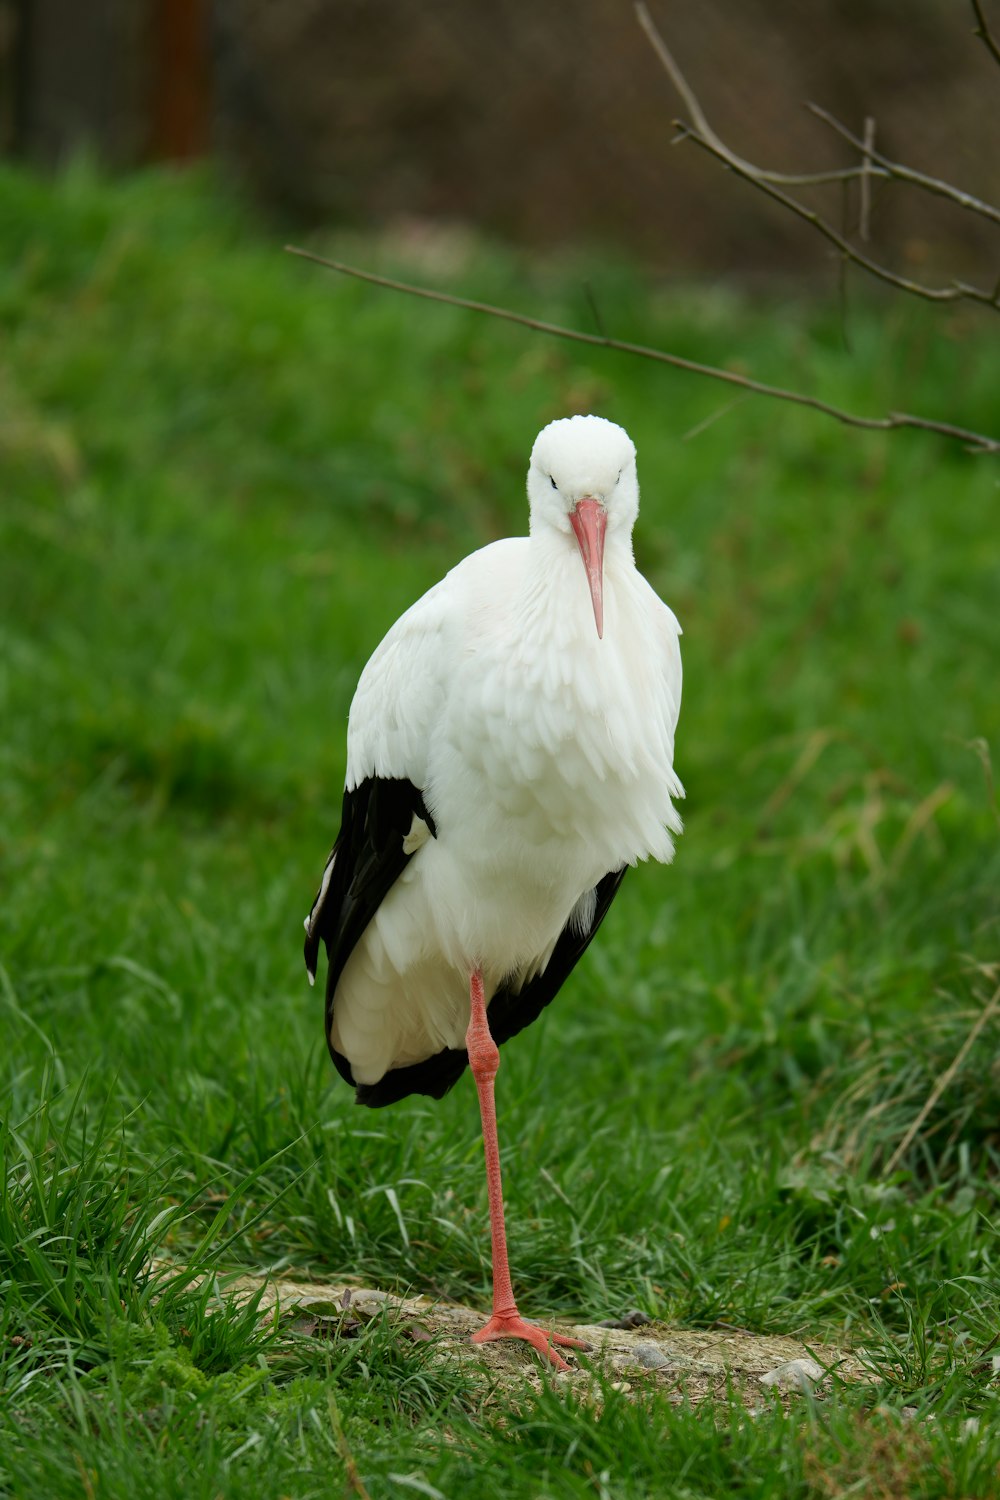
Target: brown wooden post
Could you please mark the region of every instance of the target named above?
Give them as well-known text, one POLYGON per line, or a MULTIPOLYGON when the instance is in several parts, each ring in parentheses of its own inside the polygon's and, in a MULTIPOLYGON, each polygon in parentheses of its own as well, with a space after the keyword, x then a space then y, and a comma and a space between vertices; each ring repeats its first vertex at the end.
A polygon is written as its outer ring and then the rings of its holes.
POLYGON ((207 151, 210 139, 210 105, 209 20, 206 0, 155 0, 151 28, 151 85, 149 155, 155 159, 181 161, 198 157, 207 151))

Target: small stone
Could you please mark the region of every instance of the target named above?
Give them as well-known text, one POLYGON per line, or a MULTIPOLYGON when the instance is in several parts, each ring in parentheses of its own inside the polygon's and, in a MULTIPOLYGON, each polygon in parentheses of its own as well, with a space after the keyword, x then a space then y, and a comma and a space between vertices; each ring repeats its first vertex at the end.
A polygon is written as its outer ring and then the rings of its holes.
POLYGON ((761 1383, 766 1386, 776 1386, 785 1390, 810 1391, 815 1383, 823 1378, 825 1371, 817 1362, 809 1358, 798 1358, 782 1363, 761 1377, 761 1383))
POLYGON ((646 1368, 655 1369, 667 1366, 670 1362, 667 1356, 654 1344, 639 1344, 634 1347, 633 1353, 635 1360, 646 1368))
POLYGON ((601 1320, 596 1326, 612 1329, 627 1330, 651 1324, 652 1319, 638 1309, 634 1309, 627 1312, 617 1319, 609 1319, 601 1320))
POLYGON ((433 1336, 426 1326, 415 1321, 406 1325, 400 1330, 403 1338, 415 1343, 426 1343, 433 1341, 433 1336))
POLYGON ((339 1299, 315 1297, 301 1298, 287 1299, 285 1303, 286 1315, 322 1317, 339 1317, 344 1309, 339 1299))
POLYGON ((332 1340, 343 1338, 358 1338, 363 1326, 358 1320, 341 1314, 340 1316, 320 1315, 296 1318, 290 1325, 293 1332, 312 1338, 332 1340))
POLYGON ((379 1316, 391 1302, 387 1294, 372 1290, 365 1290, 353 1294, 351 1305, 352 1311, 356 1311, 362 1318, 369 1319, 379 1316))

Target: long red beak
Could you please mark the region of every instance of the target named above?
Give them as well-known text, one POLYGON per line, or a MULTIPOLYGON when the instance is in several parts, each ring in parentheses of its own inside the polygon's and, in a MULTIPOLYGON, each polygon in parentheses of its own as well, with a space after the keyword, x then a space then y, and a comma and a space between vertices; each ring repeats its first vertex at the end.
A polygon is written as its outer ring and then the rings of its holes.
POLYGON ((587 574, 591 595, 598 637, 603 639, 603 560, 607 513, 602 504, 594 497, 585 497, 579 501, 570 514, 570 518, 587 574))

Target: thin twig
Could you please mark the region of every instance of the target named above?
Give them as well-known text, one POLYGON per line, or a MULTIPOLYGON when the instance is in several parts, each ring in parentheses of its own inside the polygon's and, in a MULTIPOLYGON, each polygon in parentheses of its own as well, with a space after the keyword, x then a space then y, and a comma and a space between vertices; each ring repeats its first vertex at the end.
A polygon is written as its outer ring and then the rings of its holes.
POLYGON ((607 332, 590 281, 586 280, 583 284, 584 289, 596 328, 602 337, 607 337, 607 332))
POLYGON ((749 399, 749 394, 745 393, 734 397, 712 412, 693 426, 689 430, 682 434, 682 441, 687 442, 699 436, 718 421, 727 415, 735 408, 749 399))
POLYGON ((693 361, 655 348, 569 328, 533 318, 512 310, 397 280, 322 257, 301 247, 287 245, 284 250, 335 272, 395 291, 492 317, 556 337, 655 361, 698 375, 724 382, 754 393, 786 401, 817 411, 846 425, 871 430, 919 429, 965 443, 975 453, 1000 454, 1000 439, 936 420, 899 412, 876 418, 847 412, 812 396, 764 383, 731 371, 693 361))
POLYGON ((824 237, 844 256, 884 283, 915 297, 938 303, 949 303, 961 300, 973 300, 1000 312, 1000 308, 995 289, 987 290, 957 281, 943 287, 932 287, 895 273, 858 249, 820 215, 758 175, 756 169, 746 170, 725 148, 720 152, 713 143, 686 128, 683 122, 675 122, 691 141, 725 163, 734 173, 758 188, 824 237))
POLYGON ((981 0, 971 0, 972 7, 978 23, 974 29, 974 34, 980 38, 993 57, 995 62, 1000 66, 1000 45, 993 36, 986 21, 982 6, 981 0))
POLYGON ((922 1126, 952 1079, 986 1024, 1000 1007, 1000 987, 998 987, 977 1018, 951 1064, 938 1078, 931 1092, 917 1116, 910 1126, 884 1169, 883 1176, 890 1176, 904 1156, 922 1126))
POLYGON ((872 153, 874 148, 875 132, 875 119, 867 115, 864 127, 863 172, 860 183, 860 213, 859 232, 861 240, 867 243, 870 238, 871 182, 872 153))
POLYGON ((864 167, 856 167, 801 174, 788 174, 762 169, 739 157, 724 144, 711 127, 697 98, 671 54, 662 36, 656 27, 643 0, 635 0, 635 11, 639 24, 689 112, 696 128, 694 132, 687 128, 688 134, 698 134, 736 169, 740 168, 766 182, 790 186, 820 184, 851 179, 862 175, 864 167))
MULTIPOLYGON (((853 354, 849 328, 850 302, 848 276, 850 261, 845 257, 840 257, 837 264, 837 285, 839 320, 842 343, 847 354, 853 354)), ((841 190, 841 221, 846 233, 850 203, 849 188, 844 184, 841 190)))
MULTIPOLYGON (((1000 224, 1000 209, 993 205, 943 180, 936 178, 891 159, 872 148, 867 153, 874 164, 882 169, 880 176, 908 183, 932 194, 946 199, 974 214, 1000 224)), ((865 142, 828 111, 815 103, 809 102, 805 106, 813 115, 831 128, 843 139, 860 151, 865 152, 865 142)))
POLYGON ((783 191, 779 184, 787 186, 803 179, 765 171, 737 155, 713 131, 696 96, 673 58, 642 0, 636 0, 635 8, 638 20, 657 56, 691 114, 693 126, 684 121, 674 121, 681 140, 690 140, 720 161, 738 176, 757 188, 822 235, 843 255, 883 282, 916 297, 940 303, 971 299, 1000 312, 996 292, 956 281, 945 287, 931 287, 895 273, 858 249, 823 217, 783 191))

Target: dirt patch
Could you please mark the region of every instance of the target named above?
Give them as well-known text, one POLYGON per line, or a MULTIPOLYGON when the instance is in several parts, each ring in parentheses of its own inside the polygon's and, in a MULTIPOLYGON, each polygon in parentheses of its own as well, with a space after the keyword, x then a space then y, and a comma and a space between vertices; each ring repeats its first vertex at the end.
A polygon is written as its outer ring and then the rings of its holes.
MULTIPOLYGON (((723 1399, 735 1388, 749 1407, 770 1404, 775 1390, 785 1397, 807 1389, 821 1394, 835 1382, 871 1383, 875 1377, 859 1355, 827 1344, 806 1345, 789 1337, 756 1335, 739 1329, 689 1330, 652 1322, 636 1328, 614 1328, 585 1323, 559 1323, 557 1329, 593 1346, 582 1359, 625 1390, 659 1389, 671 1399, 696 1403, 708 1398, 723 1399)), ((550 1378, 576 1386, 589 1378, 572 1350, 562 1351, 573 1368, 566 1374, 549 1373, 533 1350, 517 1340, 473 1345, 469 1338, 484 1322, 483 1311, 423 1296, 402 1297, 342 1280, 317 1283, 279 1276, 244 1276, 226 1284, 226 1293, 239 1299, 260 1294, 262 1313, 278 1307, 283 1318, 296 1322, 302 1331, 340 1336, 377 1317, 389 1315, 398 1324, 401 1336, 416 1342, 435 1341, 435 1358, 463 1363, 503 1387, 550 1378)))

